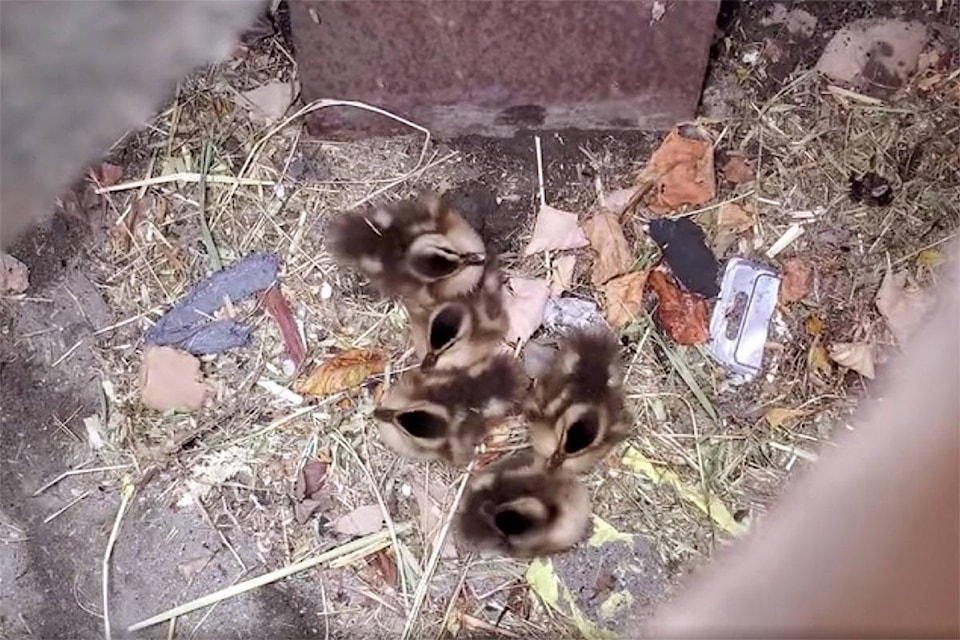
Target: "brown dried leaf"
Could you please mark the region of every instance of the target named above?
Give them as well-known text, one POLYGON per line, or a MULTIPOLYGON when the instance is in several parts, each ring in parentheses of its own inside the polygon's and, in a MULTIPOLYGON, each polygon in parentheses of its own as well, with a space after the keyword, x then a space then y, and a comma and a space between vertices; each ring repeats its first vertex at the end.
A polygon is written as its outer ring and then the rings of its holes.
POLYGON ((903 348, 920 327, 935 304, 935 300, 929 291, 922 289, 910 282, 906 270, 896 274, 889 267, 875 299, 876 305, 901 348, 903 348))
POLYGON ((756 222, 754 213, 736 203, 728 202, 722 205, 718 211, 717 226, 719 232, 727 232, 742 233, 751 230, 756 222))
POLYGON ((584 231, 592 248, 596 253, 591 275, 593 286, 598 287, 612 278, 626 273, 633 264, 633 255, 630 247, 625 237, 617 215, 610 213, 598 213, 585 223, 584 231))
POLYGON ((832 360, 842 366, 851 369, 872 380, 875 376, 874 357, 874 350, 871 345, 864 343, 835 343, 830 346, 828 351, 832 360))
POLYGON ((779 299, 782 304, 789 304, 801 300, 809 290, 810 269, 807 263, 797 257, 785 258, 781 263, 782 271, 782 278, 779 290, 779 299))
POLYGON ((638 316, 642 308, 643 302, 643 293, 649 271, 641 271, 627 274, 609 281, 603 287, 605 302, 604 314, 607 321, 615 329, 626 325, 638 316))
POLYGON ((656 317, 663 331, 678 344, 691 345, 705 343, 709 336, 707 306, 705 300, 697 294, 681 290, 661 271, 653 269, 648 278, 651 289, 658 298, 656 317))
POLYGON ((583 232, 579 227, 576 214, 562 211, 544 204, 538 213, 531 239, 524 252, 527 256, 550 250, 563 250, 580 248, 588 245, 588 241, 583 232))
POLYGON ((820 317, 815 315, 809 315, 805 321, 805 328, 808 335, 815 337, 821 335, 823 331, 823 323, 820 317))
POLYGON ((740 184, 752 181, 754 178, 754 172, 750 162, 742 153, 729 153, 726 161, 721 170, 725 179, 732 184, 740 184))
POLYGON ((288 303, 278 283, 261 295, 262 304, 276 324, 279 330, 288 355, 297 369, 306 357, 306 351, 288 303))
POLYGON ((383 513, 379 505, 373 504, 361 506, 333 522, 333 528, 338 532, 345 535, 361 536, 370 534, 381 530, 384 524, 383 513))
POLYGON ((806 415, 806 412, 801 410, 782 407, 772 407, 764 413, 764 418, 771 428, 779 428, 788 422, 791 422, 806 415))
POLYGON ((89 173, 91 180, 100 187, 107 187, 112 186, 118 182, 122 176, 123 168, 119 166, 104 162, 97 166, 90 168, 89 173))
POLYGON ((552 296, 558 297, 565 291, 569 289, 572 284, 576 262, 576 256, 571 254, 558 257, 554 262, 550 282, 550 292, 552 296))
POLYGON ((656 213, 665 213, 679 208, 684 205, 699 205, 713 199, 716 191, 713 158, 713 147, 704 134, 701 139, 685 138, 678 129, 674 129, 666 137, 659 147, 651 156, 638 178, 641 185, 653 182, 655 188, 647 195, 646 207, 656 213))
POLYGON ((383 372, 385 365, 384 355, 380 352, 362 349, 350 349, 334 356, 316 367, 307 379, 297 383, 295 390, 301 394, 316 396, 327 396, 360 386, 370 376, 383 372))
POLYGON ((832 376, 833 368, 827 351, 817 338, 810 348, 807 360, 808 368, 815 373, 825 377, 832 376))
POLYGON ((550 294, 550 288, 546 280, 542 278, 534 279, 514 277, 509 280, 505 300, 505 307, 509 320, 507 340, 513 342, 525 343, 541 325, 543 318, 543 311, 550 294))
POLYGON ((310 498, 314 498, 322 489, 326 480, 329 465, 325 462, 315 458, 307 459, 298 473, 295 488, 295 497, 300 501, 310 498))
POLYGON ((25 264, 16 258, 9 254, 0 252, 0 293, 10 293, 17 294, 25 292, 29 287, 29 269, 25 264))
POLYGON ((392 554, 387 550, 380 550, 369 557, 368 562, 376 571, 383 583, 391 587, 396 587, 398 583, 398 574, 396 565, 392 554))
POLYGON ((208 387, 202 382, 200 370, 200 361, 189 353, 169 347, 151 345, 144 351, 139 380, 141 400, 148 408, 164 411, 173 409, 187 411, 201 408, 205 399, 208 387))

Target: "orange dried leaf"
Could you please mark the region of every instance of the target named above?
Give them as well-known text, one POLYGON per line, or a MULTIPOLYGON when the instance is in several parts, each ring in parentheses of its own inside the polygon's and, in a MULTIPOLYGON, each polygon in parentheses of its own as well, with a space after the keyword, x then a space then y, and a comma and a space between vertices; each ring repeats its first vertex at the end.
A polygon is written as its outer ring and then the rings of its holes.
POLYGON ((658 300, 656 315, 658 322, 665 333, 678 344, 691 345, 704 343, 708 338, 708 317, 706 301, 701 297, 693 293, 681 290, 661 271, 655 270, 650 273, 648 280, 651 288, 658 300))
POLYGON ((801 300, 807 293, 809 289, 810 269, 808 264, 799 258, 791 257, 782 261, 782 278, 779 290, 780 303, 787 304, 801 300))
POLYGON ((805 328, 808 335, 815 337, 821 335, 823 331, 823 322, 817 315, 809 315, 805 321, 805 328))
POLYGON ((598 287, 612 278, 625 273, 629 270, 633 262, 633 255, 630 247, 625 237, 617 215, 610 213, 598 213, 584 224, 584 232, 596 254, 592 270, 591 278, 593 285, 598 287))
POLYGON ((737 153, 728 154, 728 158, 722 168, 722 172, 726 180, 733 184, 741 184, 754 180, 754 171, 749 161, 744 155, 737 153))
POLYGON ((385 367, 385 360, 382 353, 363 349, 351 349, 338 354, 317 366, 307 379, 298 383, 295 390, 299 393, 314 396, 327 396, 359 386, 369 377, 383 371, 385 367))
POLYGON ((808 367, 811 371, 822 376, 830 376, 833 372, 833 367, 826 348, 816 339, 809 350, 807 361, 808 367))
POLYGON ((643 293, 648 274, 647 271, 629 273, 613 279, 604 285, 605 306, 604 313, 606 319, 614 329, 619 328, 627 324, 637 317, 642 309, 643 293))
POLYGON ((712 144, 706 139, 684 137, 678 129, 673 129, 650 158, 638 177, 640 184, 654 183, 654 187, 648 195, 646 201, 647 208, 656 213, 665 213, 676 209, 684 205, 697 205, 702 204, 714 198, 716 192, 712 144))
POLYGON ((771 428, 779 428, 788 422, 792 422, 797 419, 805 416, 807 413, 801 410, 783 407, 772 407, 764 413, 764 418, 771 428))

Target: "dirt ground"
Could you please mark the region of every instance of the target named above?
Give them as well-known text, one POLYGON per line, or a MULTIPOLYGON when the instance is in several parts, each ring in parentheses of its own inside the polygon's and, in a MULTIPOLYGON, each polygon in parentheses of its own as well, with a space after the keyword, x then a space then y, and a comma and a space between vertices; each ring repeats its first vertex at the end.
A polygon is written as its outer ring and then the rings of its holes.
MULTIPOLYGON (((102 564, 126 479, 136 484, 110 560, 109 607, 116 638, 129 625, 169 608, 348 542, 327 525, 354 508, 382 499, 396 523, 415 523, 397 553, 376 552, 340 567, 309 570, 133 635, 146 638, 339 638, 400 636, 410 597, 431 549, 418 494, 427 493, 441 515, 449 511, 460 475, 439 465, 410 465, 381 446, 368 418, 376 387, 292 407, 256 384, 265 378, 290 386, 279 365, 282 350, 276 330, 261 318, 250 350, 203 359, 204 373, 217 384, 214 404, 195 415, 149 412, 137 401, 136 378, 144 331, 190 284, 206 275, 205 248, 195 219, 196 185, 172 183, 100 196, 85 180, 48 221, 8 251, 30 267, 30 290, 0 299, 0 638, 89 638, 103 636, 102 564), (319 515, 302 525, 293 518, 293 481, 304 458, 326 459, 331 467, 319 515), (114 224, 139 194, 162 202, 128 238, 114 224)), ((872 341, 885 354, 893 344, 872 301, 888 264, 907 269, 924 285, 936 281, 932 263, 960 225, 960 122, 956 76, 925 91, 909 86, 879 107, 836 99, 810 70, 835 30, 862 16, 921 20, 940 39, 944 69, 958 68, 960 47, 941 27, 960 20, 958 2, 920 2, 787 2, 786 11, 802 8, 818 21, 809 34, 769 19, 775 2, 724 2, 701 110, 702 122, 723 152, 742 152, 754 162, 756 184, 722 187, 716 201, 751 202, 761 223, 756 233, 725 250, 756 258, 796 220, 813 221, 785 254, 810 265, 814 286, 804 302, 779 310, 763 376, 739 392, 724 387, 722 371, 697 348, 678 349, 661 339, 649 317, 630 326, 620 335, 636 428, 628 444, 726 506, 739 527, 759 523, 793 473, 808 467, 876 382, 839 367, 821 370, 810 362, 823 341, 872 341), (897 194, 886 208, 850 202, 848 177, 870 170, 889 176, 897 194), (770 425, 771 407, 794 411, 782 424, 770 425)), ((288 190, 211 188, 211 222, 226 263, 255 250, 275 250, 285 261, 284 284, 314 360, 347 346, 375 349, 405 366, 404 320, 397 307, 333 265, 323 249, 324 215, 365 199, 416 164, 422 137, 334 145, 306 138, 293 126, 271 138, 246 176, 279 182, 288 190)), ((587 478, 596 514, 618 531, 634 535, 624 546, 585 547, 555 559, 555 572, 581 612, 598 621, 602 596, 621 589, 634 595, 605 624, 627 638, 649 612, 732 536, 672 487, 633 472, 615 457, 587 478)), ((149 129, 131 134, 109 157, 128 181, 178 170, 198 158, 202 140, 214 139, 224 151, 218 171, 235 176, 264 127, 233 111, 229 95, 292 74, 282 29, 225 63, 186 80, 149 129)), ((408 196, 426 187, 458 190, 465 208, 496 209, 479 226, 505 259, 507 274, 544 275, 545 265, 521 256, 537 206, 537 176, 532 135, 510 140, 465 139, 434 142, 415 172, 389 190, 389 196, 408 196)), ((582 636, 568 617, 547 610, 533 592, 526 563, 460 553, 439 561, 413 637, 582 636)), ((591 212, 599 192, 629 186, 663 134, 561 132, 542 135, 547 201, 567 211, 591 212)), ((656 249, 630 227, 639 262, 652 260, 656 249)), ((571 293, 595 297, 582 263, 571 293)), ((692 218, 714 234, 716 208, 706 207, 692 218)))

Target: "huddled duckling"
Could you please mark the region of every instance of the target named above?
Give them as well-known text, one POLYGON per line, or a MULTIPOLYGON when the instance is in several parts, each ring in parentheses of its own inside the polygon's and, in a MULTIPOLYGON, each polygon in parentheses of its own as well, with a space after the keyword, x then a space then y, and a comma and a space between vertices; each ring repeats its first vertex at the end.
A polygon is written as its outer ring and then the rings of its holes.
POLYGON ((422 197, 375 208, 365 213, 347 213, 331 222, 328 245, 330 251, 340 262, 365 274, 384 295, 403 298, 424 306, 455 298, 474 290, 481 280, 487 260, 487 250, 481 237, 453 208, 448 199, 429 194, 422 197))
POLYGON ((519 558, 527 558, 558 553, 569 549, 584 537, 591 514, 589 493, 577 476, 561 469, 547 470, 542 463, 517 457, 495 463, 473 478, 464 497, 458 517, 458 538, 476 550, 496 552, 519 558))
POLYGON ((548 468, 558 467, 574 473, 585 473, 607 455, 611 449, 625 438, 630 424, 625 409, 617 342, 610 331, 595 329, 573 330, 564 337, 551 365, 535 383, 533 391, 525 404, 524 413, 529 422, 532 443, 535 454, 546 461, 548 468))
POLYGON ((508 317, 504 306, 502 280, 495 257, 490 253, 480 285, 472 292, 430 308, 408 305, 415 351, 421 359, 423 370, 446 370, 469 367, 499 352, 508 328, 508 317))
POLYGON ((494 424, 516 408, 522 380, 516 361, 508 355, 498 354, 465 368, 432 371, 414 370, 404 374, 399 383, 387 391, 373 415, 378 420, 381 438, 385 444, 403 456, 418 459, 444 459, 456 465, 466 464, 473 457, 476 446, 482 441, 494 424))

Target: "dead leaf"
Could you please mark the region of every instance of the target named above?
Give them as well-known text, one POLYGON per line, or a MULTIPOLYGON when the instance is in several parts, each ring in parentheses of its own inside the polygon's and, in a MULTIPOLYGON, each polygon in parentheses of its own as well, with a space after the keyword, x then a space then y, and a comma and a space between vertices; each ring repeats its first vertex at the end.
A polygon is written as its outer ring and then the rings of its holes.
POLYGON ((696 138, 686 137, 677 129, 673 129, 666 137, 659 147, 651 156, 638 178, 641 185, 653 182, 655 188, 647 195, 646 207, 656 213, 665 213, 676 209, 684 205, 697 205, 702 204, 714 198, 716 192, 713 157, 713 146, 703 134, 696 138))
POLYGON ((906 270, 896 274, 889 267, 875 299, 876 305, 901 348, 903 348, 920 327, 935 304, 935 300, 929 291, 920 288, 911 282, 906 270))
POLYGON ((188 353, 171 347, 151 345, 144 351, 139 380, 141 400, 146 407, 162 411, 173 410, 191 411, 201 408, 205 399, 208 387, 202 381, 200 370, 200 360, 188 353))
POLYGON ((237 105, 249 110, 253 119, 268 122, 275 122, 283 117, 299 92, 298 82, 288 82, 274 81, 240 94, 235 100, 237 105))
POLYGON ((348 514, 336 520, 333 524, 333 529, 344 535, 361 536, 370 534, 381 530, 384 524, 383 513, 379 505, 373 504, 359 507, 348 514))
POLYGON ((535 279, 515 277, 509 280, 505 302, 505 306, 509 320, 509 326, 507 334, 507 341, 525 343, 536 331, 541 325, 543 318, 543 311, 550 294, 550 289, 546 280, 542 278, 535 279))
POLYGON ((298 393, 315 396, 327 396, 360 386, 370 376, 383 372, 385 367, 385 359, 381 352, 362 349, 350 349, 334 356, 316 367, 307 379, 296 384, 295 389, 298 393))
POLYGON ((809 336, 816 337, 822 334, 823 330, 823 323, 820 317, 815 315, 809 315, 805 321, 805 330, 809 336))
POLYGON ((302 341, 301 336, 286 299, 278 283, 261 295, 261 302, 278 327, 287 353, 293 363, 295 368, 299 368, 306 356, 306 351, 302 341))
POLYGON ((588 241, 578 224, 576 214, 559 210, 544 204, 538 213, 531 239, 524 252, 527 256, 550 250, 563 250, 580 248, 588 245, 588 241))
POLYGON ((830 346, 828 351, 832 360, 842 366, 851 369, 872 380, 875 376, 874 359, 874 351, 871 345, 864 343, 835 343, 830 346))
POLYGON ((89 173, 90 179, 100 187, 107 187, 115 185, 122 178, 123 168, 119 166, 105 162, 97 166, 90 168, 89 173))
POLYGON ((728 154, 727 159, 721 170, 725 179, 732 184, 740 184, 752 181, 754 178, 754 172, 750 162, 744 154, 735 152, 728 154))
POLYGON ((631 249, 625 237, 617 215, 610 213, 598 213, 585 223, 584 232, 592 248, 596 253, 591 275, 593 286, 598 287, 612 278, 626 273, 631 267, 634 261, 631 249))
POLYGON ((25 292, 29 287, 29 269, 25 264, 13 256, 6 253, 0 252, 0 293, 10 293, 17 294, 25 292))
POLYGON ((722 205, 718 211, 717 222, 718 231, 725 232, 743 233, 752 229, 756 222, 754 213, 737 203, 727 202, 722 205))
POLYGON ((660 270, 653 270, 649 275, 648 279, 651 289, 658 299, 656 317, 662 329, 674 342, 684 345, 692 345, 704 343, 709 338, 707 306, 704 298, 694 293, 681 290, 660 270))
POLYGON ((204 555, 198 556, 177 565, 178 572, 189 582, 196 575, 208 564, 213 557, 213 554, 208 554, 204 555))
POLYGON ((383 549, 371 555, 368 559, 368 564, 374 568, 383 583, 390 587, 396 587, 398 583, 398 571, 392 554, 387 549, 383 549))
POLYGON ((810 266, 798 257, 785 258, 781 263, 782 271, 782 278, 779 290, 779 299, 782 304, 789 304, 801 300, 809 291, 810 266))
POLYGON ((775 429, 784 426, 787 422, 791 422, 808 414, 801 410, 782 407, 772 407, 764 413, 764 418, 770 427, 775 429))
POLYGON ((639 190, 639 187, 633 187, 621 189, 613 191, 604 195, 603 200, 603 207, 605 211, 618 215, 627 207, 634 198, 639 190))
POLYGON ((295 488, 295 497, 299 500, 315 497, 320 492, 324 485, 326 480, 328 469, 328 464, 316 458, 309 458, 304 464, 298 473, 295 488))
POLYGON ((624 326, 633 320, 639 315, 643 305, 643 293, 649 271, 642 271, 627 274, 609 281, 604 285, 603 289, 605 300, 605 318, 612 327, 616 329, 624 326))
POLYGON ((565 291, 569 289, 572 284, 576 262, 576 255, 569 254, 558 257, 553 263, 553 268, 551 272, 550 289, 551 296, 558 297, 565 291))
POLYGON ((916 260, 917 265, 929 269, 933 269, 944 263, 945 259, 942 253, 936 249, 925 249, 918 254, 916 260))
POLYGON ((829 377, 833 373, 833 368, 826 349, 819 341, 819 339, 815 339, 808 353, 807 361, 808 367, 811 371, 822 376, 829 377))

